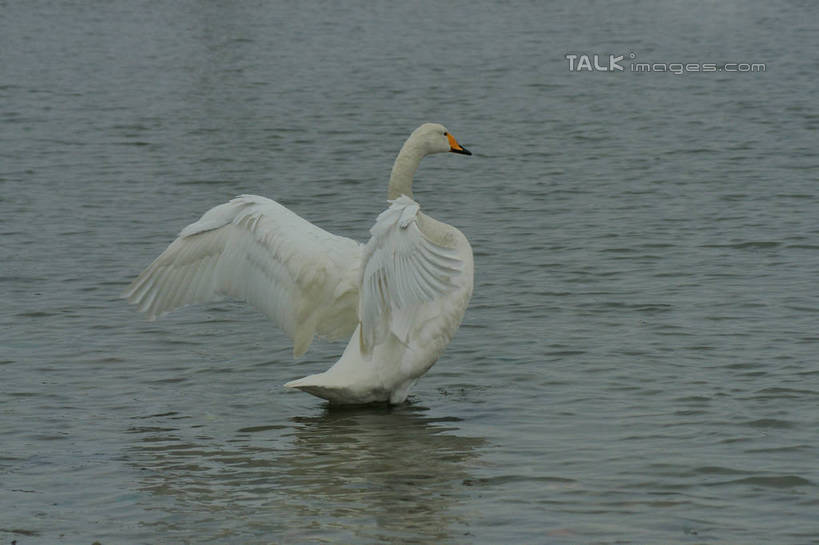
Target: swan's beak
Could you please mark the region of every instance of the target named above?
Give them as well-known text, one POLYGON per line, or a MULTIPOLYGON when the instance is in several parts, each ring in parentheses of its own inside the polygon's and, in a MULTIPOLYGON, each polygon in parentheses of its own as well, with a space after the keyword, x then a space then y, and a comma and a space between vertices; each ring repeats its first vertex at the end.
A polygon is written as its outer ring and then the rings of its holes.
POLYGON ((450 152, 467 155, 473 155, 470 151, 462 147, 451 134, 447 133, 448 138, 450 146, 450 152))

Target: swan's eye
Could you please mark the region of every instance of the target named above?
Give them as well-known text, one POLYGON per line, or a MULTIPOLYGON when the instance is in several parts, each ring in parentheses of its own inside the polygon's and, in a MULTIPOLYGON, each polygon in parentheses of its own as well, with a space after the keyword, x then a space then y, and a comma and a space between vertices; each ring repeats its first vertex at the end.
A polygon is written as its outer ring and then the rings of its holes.
POLYGON ((444 136, 447 136, 448 134, 445 130, 443 133, 444 136))

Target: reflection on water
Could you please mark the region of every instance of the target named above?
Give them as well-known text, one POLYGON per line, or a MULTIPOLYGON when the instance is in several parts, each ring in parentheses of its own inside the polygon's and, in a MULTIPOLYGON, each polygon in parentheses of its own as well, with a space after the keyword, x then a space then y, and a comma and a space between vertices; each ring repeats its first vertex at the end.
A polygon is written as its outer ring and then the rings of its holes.
POLYGON ((200 542, 204 526, 220 536, 273 536, 286 540, 335 539, 369 542, 441 543, 464 537, 469 521, 460 515, 470 492, 463 483, 472 478, 469 467, 473 467, 484 439, 451 435, 446 420, 425 417, 426 408, 408 406, 390 409, 380 408, 329 410, 315 417, 295 417, 286 425, 270 425, 238 429, 234 438, 210 438, 201 433, 207 430, 196 426, 178 427, 173 424, 187 421, 174 414, 151 418, 156 425, 132 427, 131 432, 141 437, 130 453, 132 462, 140 467, 141 489, 152 494, 154 506, 157 496, 168 499, 167 515, 152 524, 179 538, 199 534, 200 542))

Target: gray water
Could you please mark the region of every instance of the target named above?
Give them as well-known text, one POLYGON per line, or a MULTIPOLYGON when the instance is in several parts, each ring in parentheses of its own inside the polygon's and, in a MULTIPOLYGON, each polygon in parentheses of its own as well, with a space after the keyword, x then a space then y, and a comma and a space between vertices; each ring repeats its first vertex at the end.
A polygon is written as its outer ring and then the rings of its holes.
POLYGON ((399 6, 358 2, 42 2, 0 2, 0 543, 37 544, 224 543, 458 543, 731 543, 819 544, 819 330, 819 213, 817 7, 813 2, 465 2, 407 2, 399 6), (283 382, 328 368, 344 344, 316 343, 301 362, 292 360, 288 339, 257 311, 234 302, 188 308, 149 324, 118 295, 182 228, 211 207, 243 192, 272 197, 327 230, 361 240, 385 203, 386 183, 394 156, 409 132, 423 121, 442 121, 474 155, 426 158, 416 178, 416 197, 428 213, 460 228, 472 240, 476 266, 475 293, 463 325, 445 354, 401 407, 337 410, 306 394, 282 389, 283 382), (765 63, 765 72, 637 73, 628 69, 631 56, 652 63, 765 63), (570 72, 566 54, 623 56, 623 72, 570 72))

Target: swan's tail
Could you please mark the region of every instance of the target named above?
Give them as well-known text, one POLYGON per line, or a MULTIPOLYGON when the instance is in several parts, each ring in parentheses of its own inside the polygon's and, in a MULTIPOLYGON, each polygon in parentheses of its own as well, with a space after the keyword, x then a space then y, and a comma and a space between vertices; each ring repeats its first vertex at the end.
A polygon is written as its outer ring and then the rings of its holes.
POLYGON ((327 400, 333 404, 363 404, 387 401, 390 397, 390 392, 383 388, 377 387, 368 387, 363 384, 356 384, 352 383, 347 385, 340 384, 325 372, 304 377, 300 379, 288 382, 284 386, 288 388, 298 389, 305 392, 327 400))

